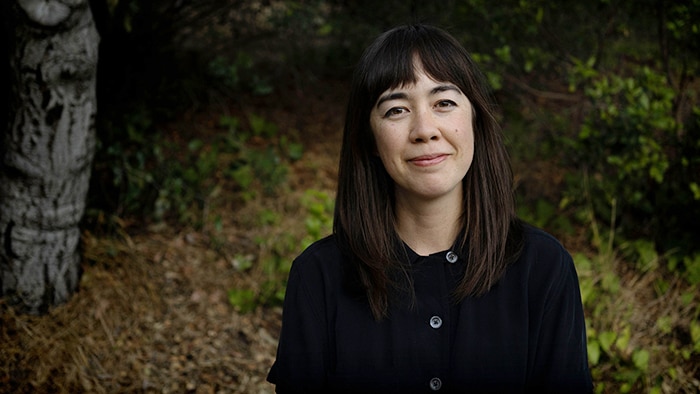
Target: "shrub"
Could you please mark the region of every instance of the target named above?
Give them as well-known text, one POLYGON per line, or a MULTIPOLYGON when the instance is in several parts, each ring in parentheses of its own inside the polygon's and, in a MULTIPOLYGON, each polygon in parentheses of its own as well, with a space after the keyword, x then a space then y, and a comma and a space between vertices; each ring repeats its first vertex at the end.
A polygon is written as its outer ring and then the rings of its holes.
POLYGON ((687 120, 678 120, 677 107, 680 97, 663 74, 647 66, 632 64, 617 72, 611 71, 604 72, 593 69, 592 62, 576 62, 570 73, 571 89, 581 91, 585 98, 584 119, 576 135, 562 137, 564 149, 563 155, 571 166, 580 170, 569 177, 567 197, 579 204, 586 188, 592 199, 592 204, 597 218, 611 218, 611 201, 616 200, 618 213, 616 219, 622 232, 626 238, 651 238, 661 250, 679 249, 689 252, 699 248, 695 241, 700 237, 700 230, 689 221, 700 214, 700 194, 697 186, 700 182, 700 135, 698 126, 700 110, 697 106, 687 120))

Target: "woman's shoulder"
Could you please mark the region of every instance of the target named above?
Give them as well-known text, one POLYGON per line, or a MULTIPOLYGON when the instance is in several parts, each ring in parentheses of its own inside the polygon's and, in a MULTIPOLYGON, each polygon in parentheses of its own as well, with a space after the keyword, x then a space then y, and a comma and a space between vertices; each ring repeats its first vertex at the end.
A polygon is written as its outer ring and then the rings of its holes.
POLYGON ((292 271, 321 271, 336 270, 341 266, 342 258, 342 254, 337 242, 335 235, 329 235, 314 242, 304 249, 294 260, 292 266, 292 271))
POLYGON ((319 259, 326 259, 335 257, 340 258, 341 254, 339 247, 336 241, 336 236, 332 234, 314 242, 304 249, 299 255, 296 260, 301 260, 303 261, 319 259))
POLYGON ((555 237, 549 233, 541 229, 528 224, 523 224, 524 244, 524 251, 541 253, 546 252, 544 253, 561 254, 568 255, 568 252, 560 241, 555 237))
POLYGON ((322 297, 327 298, 337 293, 340 286, 343 282, 344 268, 344 261, 334 235, 330 235, 326 237, 314 242, 301 252, 293 261, 289 273, 288 288, 298 287, 303 288, 306 294, 311 294, 311 297, 322 297))
POLYGON ((573 261, 569 252, 557 238, 542 229, 527 224, 523 226, 524 234, 524 246, 519 260, 521 264, 527 266, 530 271, 534 271, 550 275, 566 275, 566 272, 574 270, 573 261))

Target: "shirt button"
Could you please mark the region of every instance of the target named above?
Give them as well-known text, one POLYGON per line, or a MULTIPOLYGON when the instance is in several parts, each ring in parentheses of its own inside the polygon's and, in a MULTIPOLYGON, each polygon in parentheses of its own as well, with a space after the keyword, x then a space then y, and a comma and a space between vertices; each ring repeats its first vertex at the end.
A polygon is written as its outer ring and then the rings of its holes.
POLYGON ((442 325, 442 319, 438 316, 434 316, 430 318, 430 324, 432 328, 437 329, 441 327, 442 325))
POLYGON ((440 379, 436 377, 431 379, 429 384, 431 389, 431 390, 436 391, 440 390, 442 386, 442 383, 440 379))
POLYGON ((446 260, 450 263, 455 263, 458 259, 458 255, 451 251, 448 251, 446 254, 446 260))

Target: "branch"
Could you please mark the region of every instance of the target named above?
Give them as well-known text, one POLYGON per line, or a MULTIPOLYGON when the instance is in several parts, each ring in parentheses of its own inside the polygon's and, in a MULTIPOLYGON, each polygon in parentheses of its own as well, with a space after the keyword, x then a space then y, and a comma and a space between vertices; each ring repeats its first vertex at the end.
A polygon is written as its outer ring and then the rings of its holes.
POLYGON ((554 100, 574 102, 581 100, 577 95, 555 92, 544 91, 536 89, 528 85, 522 81, 511 75, 507 74, 504 75, 505 79, 514 84, 523 90, 537 97, 545 99, 554 100))

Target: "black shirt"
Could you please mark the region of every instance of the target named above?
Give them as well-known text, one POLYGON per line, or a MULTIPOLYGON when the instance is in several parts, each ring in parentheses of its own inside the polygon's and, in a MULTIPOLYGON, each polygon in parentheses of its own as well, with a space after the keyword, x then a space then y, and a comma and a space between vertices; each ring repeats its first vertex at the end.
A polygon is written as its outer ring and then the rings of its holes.
POLYGON ((585 325, 577 277, 571 256, 556 239, 539 230, 526 227, 524 248, 521 257, 509 267, 498 283, 486 295, 464 299, 458 303, 451 302, 451 294, 465 270, 465 260, 448 250, 422 257, 405 246, 412 267, 415 295, 392 301, 388 319, 374 321, 366 300, 344 286, 342 255, 332 235, 314 243, 295 260, 291 269, 284 303, 282 328, 276 360, 267 378, 276 385, 277 393, 349 392, 368 393, 444 393, 591 392, 592 386, 587 360, 585 325))

